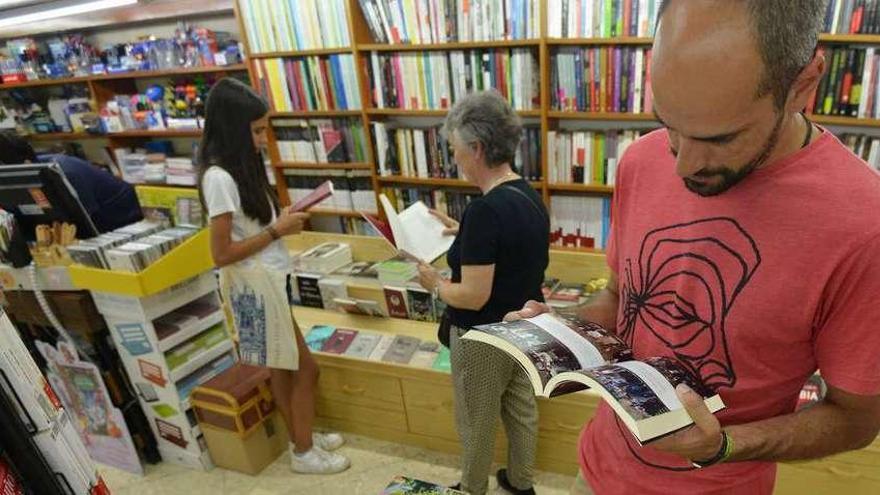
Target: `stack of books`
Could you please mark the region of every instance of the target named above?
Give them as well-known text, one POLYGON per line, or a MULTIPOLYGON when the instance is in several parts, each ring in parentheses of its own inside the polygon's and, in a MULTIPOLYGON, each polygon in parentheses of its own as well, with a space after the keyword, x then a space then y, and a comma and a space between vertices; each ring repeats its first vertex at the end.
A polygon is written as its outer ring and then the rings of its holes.
POLYGON ((196 186, 197 176, 196 169, 191 158, 186 158, 166 157, 165 179, 165 183, 169 185, 196 186))
POLYGON ((81 241, 75 245, 68 246, 67 250, 73 260, 80 264, 97 268, 118 270, 130 272, 139 272, 198 231, 189 227, 178 227, 162 230, 159 224, 148 222, 141 222, 112 232, 103 234, 94 238, 81 241))
POLYGON ((362 124, 359 119, 279 119, 273 121, 273 125, 278 149, 282 161, 298 163, 326 163, 363 162, 367 161, 366 138, 362 124))
POLYGON ((844 134, 839 136, 840 140, 858 156, 867 162, 869 166, 880 171, 880 138, 873 136, 861 134, 844 134))
POLYGON ((347 0, 302 0, 277 2, 272 0, 243 0, 240 4, 241 12, 247 33, 251 53, 261 53, 279 51, 292 51, 327 48, 346 47, 351 45, 349 34, 347 0))
POLYGON ((832 34, 880 34, 880 1, 876 0, 829 0, 826 5, 826 14, 823 31, 832 34))
POLYGON ((297 270, 305 272, 323 274, 332 272, 352 262, 352 253, 350 245, 343 243, 327 242, 318 245, 300 254, 296 260, 297 270))
POLYGON ((334 54, 325 56, 312 56, 287 59, 275 58, 258 59, 254 64, 258 91, 267 99, 274 110, 280 112, 326 110, 356 110, 361 108, 360 91, 357 80, 355 63, 352 54, 334 54))
POLYGON ((553 195, 551 199, 551 230, 550 237, 551 245, 567 247, 606 249, 610 228, 610 220, 611 198, 569 196, 561 195, 553 195))
POLYGON ((864 118, 880 118, 880 100, 878 96, 880 61, 880 52, 873 48, 843 46, 827 47, 819 47, 819 52, 824 55, 828 63, 828 68, 819 84, 814 98, 808 103, 807 111, 819 115, 833 115, 864 118))
POLYGON ((651 65, 652 53, 650 48, 622 46, 610 47, 581 47, 561 48, 558 52, 551 55, 551 105, 554 110, 608 113, 653 113, 653 97, 651 91, 651 65))
POLYGON ((377 333, 340 328, 327 325, 317 325, 312 327, 304 337, 307 345, 312 351, 346 356, 353 358, 407 365, 433 369, 444 372, 450 373, 449 350, 434 341, 424 341, 415 337, 377 333))
POLYGON ((640 131, 609 130, 603 132, 581 131, 551 131, 547 133, 548 147, 548 173, 550 183, 564 184, 568 183, 583 184, 614 185, 618 161, 630 144, 639 138, 640 131))
POLYGON ((656 20, 661 0, 547 0, 548 38, 597 38, 620 37, 653 37, 656 24, 656 20))
POLYGON ((379 281, 384 285, 389 286, 404 285, 414 280, 418 275, 418 268, 415 262, 399 259, 390 259, 377 264, 376 269, 379 281))

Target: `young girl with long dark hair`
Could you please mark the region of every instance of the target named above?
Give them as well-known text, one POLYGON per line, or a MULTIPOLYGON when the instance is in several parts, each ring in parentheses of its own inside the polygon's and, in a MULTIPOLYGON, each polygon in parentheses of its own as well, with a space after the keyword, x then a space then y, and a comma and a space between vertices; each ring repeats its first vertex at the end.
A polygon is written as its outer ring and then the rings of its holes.
POLYGON ((351 463, 345 456, 331 451, 344 444, 340 434, 313 432, 316 388, 319 370, 290 311, 284 282, 293 267, 281 237, 300 233, 309 215, 279 208, 276 194, 268 181, 260 150, 267 145, 268 104, 247 85, 228 77, 217 82, 207 96, 205 128, 199 152, 200 191, 210 219, 212 257, 221 271, 221 284, 224 296, 233 311, 241 359, 245 363, 270 368, 272 393, 286 423, 291 442, 291 470, 301 473, 335 473, 347 469, 351 463))

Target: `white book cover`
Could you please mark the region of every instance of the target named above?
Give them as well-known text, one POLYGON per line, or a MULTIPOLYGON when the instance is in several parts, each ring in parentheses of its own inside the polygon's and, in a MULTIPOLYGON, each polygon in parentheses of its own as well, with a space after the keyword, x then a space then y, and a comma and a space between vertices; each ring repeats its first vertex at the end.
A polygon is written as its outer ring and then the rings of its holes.
POLYGON ((873 65, 874 62, 873 57, 875 50, 874 46, 866 49, 864 67, 862 77, 862 90, 858 112, 857 116, 860 118, 865 118, 867 107, 869 91, 868 90, 871 86, 872 81, 873 65))
POLYGON ((548 175, 551 183, 558 183, 556 165, 556 131, 548 131, 547 136, 547 145, 548 175))
POLYGON ((398 214, 385 194, 380 194, 380 201, 384 210, 394 237, 397 250, 405 252, 426 263, 430 263, 448 251, 455 237, 442 234, 445 228, 440 220, 430 214, 427 206, 420 200, 398 214))
POLYGON ((418 177, 423 178, 429 178, 430 176, 428 169, 427 157, 425 147, 425 132, 421 129, 414 129, 413 133, 415 152, 417 171, 418 177))
POLYGON ((592 165, 593 161, 594 135, 591 131, 586 134, 586 168, 584 172, 584 183, 588 184, 592 183, 594 179, 593 174, 593 169, 592 165))
POLYGON ((377 108, 385 108, 384 94, 383 87, 384 87, 381 66, 378 52, 371 52, 370 58, 371 60, 372 71, 374 90, 374 99, 377 108))
POLYGON ((386 14, 385 8, 381 5, 377 4, 377 8, 380 19, 383 29, 385 32, 388 43, 394 43, 394 38, 392 34, 391 23, 386 14))
POLYGON ((644 55, 644 51, 638 48, 635 52, 635 65, 633 79, 634 87, 633 91, 634 95, 633 102, 634 100, 633 112, 637 114, 642 112, 642 98, 644 78, 643 73, 644 55))

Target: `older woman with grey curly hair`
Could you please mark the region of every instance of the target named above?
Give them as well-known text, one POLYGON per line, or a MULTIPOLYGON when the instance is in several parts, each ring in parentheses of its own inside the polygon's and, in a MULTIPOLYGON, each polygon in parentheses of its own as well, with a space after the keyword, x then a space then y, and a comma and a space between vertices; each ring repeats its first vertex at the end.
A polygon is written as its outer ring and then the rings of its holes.
POLYGON ((548 261, 549 237, 549 217, 539 194, 510 168, 522 136, 522 123, 506 100, 493 90, 468 95, 457 102, 448 114, 444 128, 461 175, 482 191, 482 196, 469 202, 459 224, 436 212, 455 239, 446 257, 452 273, 450 280, 442 279, 431 266, 420 265, 420 283, 447 304, 439 339, 450 346, 456 422, 462 446, 462 476, 459 488, 474 495, 485 494, 494 450, 494 433, 499 414, 504 423, 509 445, 508 466, 497 473, 498 484, 511 493, 522 494, 534 493, 532 486, 537 436, 537 410, 533 389, 526 374, 512 358, 494 347, 460 338, 471 326, 501 321, 507 312, 519 309, 529 299, 542 300, 541 286, 548 261))

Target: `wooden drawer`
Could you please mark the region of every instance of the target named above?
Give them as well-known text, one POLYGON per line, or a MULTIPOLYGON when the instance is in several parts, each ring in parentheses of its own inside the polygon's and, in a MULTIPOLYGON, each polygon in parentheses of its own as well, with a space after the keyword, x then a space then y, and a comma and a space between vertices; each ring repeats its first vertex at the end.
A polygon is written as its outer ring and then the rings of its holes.
POLYGON ((774 493, 778 495, 798 495, 808 493, 812 495, 838 495, 844 493, 848 495, 874 495, 880 492, 880 463, 873 466, 862 466, 840 461, 832 458, 822 460, 806 462, 779 464, 776 486, 774 493))
MULTIPOLYGON (((439 387, 435 384, 414 380, 401 379, 407 414, 407 418, 410 432, 416 434, 442 438, 458 442, 459 439, 455 422, 453 392, 451 387, 439 387)), ((500 421, 496 427, 496 448, 505 445, 506 441, 500 421)))
POLYGON ((393 411, 403 413, 404 409, 399 379, 394 377, 365 371, 333 366, 322 365, 318 393, 319 398, 384 411, 393 411))
POLYGON ((406 416, 403 411, 384 410, 357 404, 349 401, 331 400, 319 396, 317 401, 316 410, 318 418, 337 420, 345 424, 356 424, 380 427, 384 429, 406 432, 407 428, 406 416))
POLYGON ((540 436, 562 442, 576 443, 584 426, 594 415, 600 399, 596 397, 582 394, 578 394, 570 396, 551 399, 538 399, 539 413, 539 426, 540 436))

